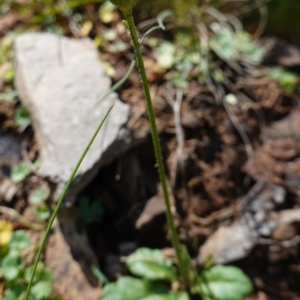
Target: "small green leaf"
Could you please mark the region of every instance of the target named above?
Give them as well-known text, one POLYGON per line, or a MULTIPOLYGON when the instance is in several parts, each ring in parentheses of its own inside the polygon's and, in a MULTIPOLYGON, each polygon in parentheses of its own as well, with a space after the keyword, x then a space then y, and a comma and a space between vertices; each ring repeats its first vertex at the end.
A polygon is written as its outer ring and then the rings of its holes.
POLYGON ((14 70, 11 64, 11 67, 6 70, 3 77, 6 82, 12 81, 14 77, 15 73, 14 75, 14 70))
POLYGON ((42 204, 38 206, 37 206, 34 211, 35 215, 41 220, 46 220, 50 217, 51 213, 49 208, 46 204, 42 204))
POLYGON ((29 235, 26 231, 22 230, 17 230, 19 231, 16 231, 12 234, 9 245, 10 249, 14 249, 19 250, 19 251, 28 247, 30 243, 29 235))
POLYGON ((52 282, 46 281, 38 281, 37 283, 33 285, 31 289, 31 293, 34 295, 36 300, 39 300, 49 296, 52 290, 52 282))
POLYGON ((21 270, 24 266, 24 263, 20 257, 15 253, 10 253, 2 259, 1 264, 1 271, 3 275, 3 276, 7 281, 11 281, 15 280, 18 276, 21 270))
POLYGON ((10 175, 11 180, 16 183, 18 183, 24 180, 31 172, 31 171, 27 163, 23 162, 19 164, 12 167, 10 175))
POLYGON ((280 67, 270 67, 272 68, 268 68, 267 73, 270 78, 278 82, 283 89, 287 91, 293 91, 295 88, 298 82, 298 77, 296 74, 289 71, 285 70, 280 67))
POLYGON ((98 221, 100 221, 104 212, 103 208, 99 202, 90 202, 89 198, 85 196, 79 198, 79 205, 78 207, 79 213, 82 218, 86 223, 90 223, 98 221))
POLYGON ((184 89, 188 88, 189 84, 188 81, 183 79, 181 74, 179 74, 176 72, 174 72, 171 79, 173 85, 176 87, 180 89, 184 89))
POLYGON ((9 289, 5 291, 3 296, 2 300, 17 300, 17 296, 15 292, 9 289))
POLYGON ((244 31, 240 31, 242 32, 237 32, 235 35, 237 48, 243 57, 250 63, 257 65, 261 62, 263 58, 265 53, 265 49, 261 46, 255 44, 252 40, 250 34, 244 31))
POLYGON ((31 122, 29 115, 29 114, 25 107, 21 105, 16 109, 15 116, 15 121, 18 127, 22 130, 23 130, 32 123, 31 122))
POLYGON ((210 47, 215 51, 218 56, 227 60, 233 60, 237 58, 238 56, 238 52, 236 48, 236 42, 234 34, 232 31, 226 28, 223 28, 215 33, 211 38, 210 41, 210 47))
POLYGON ((110 282, 109 281, 106 276, 102 273, 100 269, 92 265, 91 268, 94 275, 102 282, 106 284, 110 282))
POLYGON ((48 185, 44 183, 43 183, 32 192, 29 197, 29 202, 32 204, 40 204, 47 200, 50 194, 50 190, 48 185))
POLYGON ((200 277, 200 286, 202 294, 204 297, 204 299, 225 300, 242 300, 245 296, 251 292, 252 288, 252 284, 250 280, 244 273, 241 269, 233 266, 228 266, 216 265, 208 270, 203 272, 200 277))
POLYGON ((174 44, 170 42, 164 42, 160 44, 157 50, 157 62, 159 66, 165 69, 171 68, 174 64, 175 60, 175 55, 176 49, 174 44))
POLYGON ((36 170, 39 169, 39 168, 41 164, 41 160, 40 159, 36 159, 33 163, 33 165, 36 170))
POLYGON ((183 292, 178 292, 172 291, 167 294, 155 295, 151 295, 147 297, 142 299, 143 300, 190 300, 190 299, 187 293, 183 292))
POLYGON ((161 250, 155 250, 147 248, 139 248, 126 259, 126 264, 131 273, 138 276, 151 280, 165 280, 172 281, 176 279, 176 271, 173 265, 171 260, 167 259, 161 250))
MULTIPOLYGON (((51 283, 53 282, 53 277, 51 271, 47 268, 46 267, 43 262, 38 262, 38 263, 34 277, 33 282, 35 283, 39 281, 47 281, 51 283)), ((33 266, 29 266, 31 267, 26 268, 24 278, 26 282, 29 282, 32 274, 33 268, 33 266)))
POLYGON ((143 300, 145 297, 149 300, 159 295, 167 295, 168 291, 169 291, 169 287, 159 282, 152 282, 131 277, 127 276, 121 278, 115 283, 110 283, 106 285, 103 290, 103 295, 102 300, 143 300))
MULTIPOLYGON (((17 279, 13 281, 6 281, 6 285, 8 289, 9 290, 13 291, 15 295, 17 300, 22 300, 25 298, 23 297, 22 299, 22 294, 24 297, 24 294, 23 294, 26 289, 26 284, 23 282, 22 277, 22 271, 21 271, 17 279)), ((31 295, 28 300, 34 300, 31 295)))
POLYGON ((11 90, 9 91, 0 93, 0 101, 9 101, 7 102, 11 101, 18 95, 17 91, 13 90, 11 90))
POLYGON ((144 298, 150 294, 149 286, 148 282, 138 279, 126 276, 121 278, 115 283, 110 283, 106 285, 103 290, 103 295, 102 300, 140 300, 144 298))

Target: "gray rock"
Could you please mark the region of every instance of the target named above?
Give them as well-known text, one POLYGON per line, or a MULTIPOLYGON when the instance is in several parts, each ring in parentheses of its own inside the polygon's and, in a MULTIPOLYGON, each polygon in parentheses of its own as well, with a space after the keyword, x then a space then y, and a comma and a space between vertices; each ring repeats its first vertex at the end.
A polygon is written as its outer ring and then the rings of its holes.
POLYGON ((227 263, 246 257, 249 252, 250 252, 254 245, 254 240, 251 232, 247 226, 242 222, 238 222, 228 227, 222 227, 218 228, 216 232, 203 244, 199 251, 198 260, 199 263, 202 264, 206 261, 207 257, 211 255, 214 262, 218 264, 222 264, 227 263))
POLYGON ((110 96, 99 104, 99 99, 110 89, 111 82, 106 74, 105 69, 92 42, 88 39, 77 40, 46 33, 29 33, 18 36, 14 46, 14 57, 17 89, 21 100, 30 112, 36 137, 40 150, 41 166, 38 173, 58 183, 66 183, 76 163, 100 121, 112 103, 115 103, 113 110, 82 164, 72 188, 69 198, 70 204, 82 188, 90 182, 101 166, 110 162, 127 149, 131 141, 131 135, 126 125, 129 115, 129 106, 117 99, 116 94, 110 96))

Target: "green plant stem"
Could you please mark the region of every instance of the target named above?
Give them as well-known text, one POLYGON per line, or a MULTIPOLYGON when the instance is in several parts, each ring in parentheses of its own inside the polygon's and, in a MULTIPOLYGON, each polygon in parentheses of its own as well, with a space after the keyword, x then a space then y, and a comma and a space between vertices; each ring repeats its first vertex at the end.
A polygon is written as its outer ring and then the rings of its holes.
POLYGON ((51 230, 51 228, 60 208, 66 195, 67 191, 68 191, 77 172, 81 164, 89 149, 93 143, 100 130, 107 118, 113 107, 113 104, 109 109, 108 111, 102 119, 85 149, 82 154, 70 176, 69 180, 66 184, 57 204, 52 215, 50 219, 40 247, 38 252, 36 258, 31 276, 29 283, 27 287, 26 294, 24 300, 28 300, 29 295, 30 291, 33 281, 34 275, 36 271, 37 265, 40 259, 40 257, 45 247, 45 245, 51 230))
POLYGON ((132 39, 135 50, 143 88, 146 100, 147 107, 151 130, 155 154, 157 162, 158 170, 159 175, 162 187, 166 210, 167 219, 169 228, 171 232, 171 236, 172 244, 175 250, 178 261, 180 271, 183 277, 185 284, 188 289, 189 285, 189 281, 188 276, 185 265, 184 260, 181 254, 181 249, 178 236, 176 229, 173 215, 171 209, 171 205, 169 196, 168 191, 166 177, 164 167, 163 158, 159 138, 158 132, 156 124, 154 111, 147 79, 146 73, 142 56, 140 49, 140 46, 135 26, 133 17, 131 13, 125 14, 125 16, 132 39))

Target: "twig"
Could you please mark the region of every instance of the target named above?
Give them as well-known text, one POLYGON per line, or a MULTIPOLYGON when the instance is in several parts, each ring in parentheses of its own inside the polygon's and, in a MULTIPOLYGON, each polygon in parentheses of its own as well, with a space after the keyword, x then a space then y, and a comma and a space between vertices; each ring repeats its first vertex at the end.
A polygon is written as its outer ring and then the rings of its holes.
POLYGON ((0 206, 0 213, 5 214, 9 216, 24 226, 29 228, 30 229, 38 231, 43 231, 45 228, 46 227, 40 224, 34 223, 28 220, 20 214, 20 213, 13 209, 5 206, 0 206))
POLYGON ((263 33, 267 25, 268 19, 268 9, 266 5, 259 2, 262 2, 258 0, 255 0, 255 1, 258 5, 258 7, 260 15, 260 19, 258 27, 252 37, 253 37, 254 40, 259 39, 260 37, 263 33))

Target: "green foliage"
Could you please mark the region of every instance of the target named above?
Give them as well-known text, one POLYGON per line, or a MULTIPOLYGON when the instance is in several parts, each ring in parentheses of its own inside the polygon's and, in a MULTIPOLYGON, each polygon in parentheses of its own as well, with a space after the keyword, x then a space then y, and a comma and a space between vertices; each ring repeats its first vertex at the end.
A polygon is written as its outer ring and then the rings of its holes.
MULTIPOLYGON (((166 42, 158 41, 157 55, 159 68, 168 70, 167 74, 175 86, 181 88, 187 88, 191 78, 195 78, 200 81, 208 74, 222 82, 224 78, 223 72, 214 70, 215 52, 223 59, 236 60, 244 60, 252 64, 258 64, 263 54, 261 48, 252 43, 250 36, 243 32, 239 33, 221 30, 208 36, 209 42, 208 53, 202 53, 199 37, 187 30, 176 35, 175 42, 166 42), (203 55, 207 55, 208 63, 203 63, 203 55), (225 53, 220 52, 226 47, 225 53)), ((127 258, 126 264, 131 273, 142 278, 123 277, 116 282, 107 284, 103 291, 103 300, 127 300, 184 300, 189 299, 187 293, 179 291, 170 291, 170 283, 178 279, 176 269, 170 260, 165 257, 161 251, 141 248, 127 258)), ((29 294, 32 279, 33 285, 28 299, 48 299, 51 292, 52 278, 51 273, 39 269, 45 270, 43 264, 36 264, 37 268, 26 268, 16 253, 8 251, 11 256, 7 260, 6 265, 10 266, 13 262, 14 267, 9 277, 14 283, 7 284, 5 295, 6 299, 16 299, 24 294, 24 284, 30 282, 27 290, 29 294), (16 281, 22 277, 22 284, 16 281)), ((242 272, 237 276, 238 272, 228 268, 232 267, 222 267, 219 278, 214 272, 221 266, 216 266, 199 276, 199 290, 206 299, 211 299, 212 295, 220 300, 226 300, 233 295, 232 300, 241 299, 251 288, 251 283, 242 272), (226 291, 225 296, 220 296, 220 289, 226 291), (247 280, 243 280, 242 274, 247 280)), ((53 4, 51 0, 39 1, 27 0, 30 5, 16 6, 27 17, 35 15, 31 20, 31 24, 45 24, 45 30, 63 33, 55 24, 55 20, 58 15, 67 18, 74 15, 73 8, 90 1, 67 0, 53 4)), ((139 50, 138 38, 131 31, 139 65, 143 81, 149 111, 160 175, 162 181, 166 205, 169 212, 168 216, 173 245, 180 265, 179 243, 169 203, 160 147, 159 145, 153 109, 151 105, 151 99, 142 59, 139 50)), ((83 219, 88 223, 100 220, 103 214, 103 207, 97 202, 92 202, 86 197, 79 199, 79 211, 83 219)), ((83 158, 101 126, 101 124, 73 171, 50 221, 36 260, 38 262, 51 228, 54 219, 68 189, 83 158)), ((50 216, 43 205, 47 197, 45 192, 41 188, 32 195, 31 201, 38 205, 40 217, 45 218, 50 216)), ((16 114, 16 123, 23 129, 30 124, 28 114, 24 108, 20 107, 16 114)), ((189 9, 184 0, 176 0, 180 14, 185 17, 189 9)), ((114 0, 113 2, 119 5, 127 14, 127 6, 133 5, 131 0, 114 0)), ((14 174, 15 182, 20 182, 28 175, 23 168, 14 174)), ((112 19, 112 7, 107 7, 108 19, 105 20, 105 11, 98 10, 100 17, 106 22, 112 19)), ((116 51, 124 50, 124 43, 114 43, 116 51)), ((100 279, 104 282, 103 274, 94 269, 100 279)), ((198 1, 194 0, 189 0, 189 5, 196 5, 198 1)), ((132 30, 133 20, 127 22, 128 26, 132 30)), ((115 37, 107 35, 107 40, 114 41, 115 37)))
POLYGON ((205 300, 238 300, 242 299, 251 292, 252 286, 251 282, 241 269, 233 266, 227 266, 217 265, 203 272, 200 277, 200 289, 201 293, 205 300))
POLYGON ((37 217, 41 220, 45 221, 46 220, 50 217, 51 213, 50 209, 49 209, 48 205, 47 205, 44 203, 39 205, 35 208, 34 212, 37 217))
MULTIPOLYGON (((8 244, 8 249, 6 254, 2 258, 0 264, 0 278, 4 279, 5 291, 2 300, 19 300, 23 299, 25 289, 32 273, 32 266, 27 266, 21 255, 23 250, 27 249, 30 244, 28 233, 22 230, 18 230, 13 233, 8 244)), ((32 300, 49 300, 53 299, 51 296, 53 280, 51 271, 46 268, 44 264, 41 261, 38 265, 34 278, 34 284, 31 291, 30 298, 32 300)))
POLYGON ((50 216, 50 210, 48 206, 45 202, 49 197, 50 195, 50 190, 49 186, 45 183, 43 183, 35 189, 29 196, 29 202, 35 206, 35 210, 34 211, 36 216, 41 220, 47 220, 50 216))
POLYGON ((10 175, 11 180, 16 183, 22 182, 24 180, 31 174, 31 169, 32 167, 35 171, 36 170, 39 168, 40 164, 40 160, 38 159, 34 161, 31 167, 29 165, 27 162, 22 162, 16 165, 15 165, 11 168, 10 175))
POLYGON ((31 120, 28 112, 26 108, 22 105, 21 105, 16 109, 15 114, 15 121, 20 130, 21 131, 22 131, 28 126, 31 124, 31 120))
POLYGON ((20 272, 24 267, 24 263, 16 251, 11 251, 2 259, 1 264, 1 272, 3 276, 3 278, 7 281, 11 281, 15 280, 18 276, 20 272))
POLYGON ((103 290, 103 295, 102 300, 187 300, 189 299, 186 293, 182 292, 174 292, 176 291, 169 292, 169 287, 160 283, 146 280, 147 279, 139 279, 131 277, 125 276, 120 279, 115 283, 111 283, 106 285, 103 290))
POLYGON ((87 223, 91 223, 95 222, 100 221, 102 217, 104 212, 103 208, 99 202, 90 202, 89 198, 85 196, 83 196, 79 198, 79 204, 78 209, 79 213, 83 220, 87 223))
POLYGON ((171 260, 167 259, 163 253, 159 250, 154 250, 147 248, 139 248, 126 259, 126 265, 132 274, 151 280, 166 280, 171 282, 175 280, 177 276, 176 271, 171 260))
POLYGON ((107 278, 100 269, 94 266, 91 266, 91 269, 93 273, 101 282, 107 284, 105 283, 109 283, 109 280, 107 278))
POLYGON ((130 277, 123 277, 115 283, 111 283, 106 285, 103 290, 103 300, 140 300, 144 298, 149 295, 152 291, 152 287, 150 282, 130 277))
POLYGON ((243 31, 239 32, 235 32, 227 28, 222 28, 215 33, 210 39, 210 45, 211 49, 215 51, 217 55, 226 60, 234 60, 243 59, 250 63, 254 65, 260 64, 265 53, 264 48, 253 43, 249 34, 243 31))
POLYGON ((260 64, 265 53, 264 48, 255 44, 252 40, 250 35, 244 31, 236 32, 228 28, 223 28, 208 36, 208 46, 207 53, 202 53, 201 43, 201 39, 195 35, 193 31, 186 29, 180 29, 175 35, 174 41, 165 41, 154 38, 149 39, 148 44, 152 47, 156 47, 156 52, 157 68, 162 69, 167 73, 166 77, 170 79, 175 87, 182 88, 187 88, 191 79, 198 79, 201 83, 205 83, 204 79, 208 75, 212 76, 216 81, 222 82, 225 77, 221 70, 215 70, 216 58, 214 52, 221 59, 227 61, 244 61, 249 64, 256 65, 260 64))
MULTIPOLYGON (((115 283, 109 283, 104 287, 103 294, 103 300, 172 300, 185 300, 189 299, 187 293, 176 291, 170 291, 170 286, 166 283, 178 280, 175 268, 171 261, 167 259, 161 250, 145 248, 139 248, 126 259, 126 265, 131 273, 140 278, 135 278, 127 276, 120 279, 115 283)), ((194 294, 200 294, 204 300, 242 300, 252 289, 252 284, 248 277, 238 267, 216 265, 198 275, 195 286, 190 290, 194 294)))
POLYGON ((30 203, 35 205, 40 204, 47 200, 50 194, 50 190, 48 186, 44 183, 39 186, 31 193, 29 197, 29 201, 30 203))
POLYGON ((18 230, 12 234, 9 244, 9 248, 12 250, 20 251, 28 247, 29 245, 29 235, 26 231, 22 230, 18 230))
MULTIPOLYGON (((4 36, 0 41, 0 64, 7 62, 11 59, 12 55, 12 48, 14 40, 16 36, 16 33, 12 32, 10 32, 4 36)), ((5 80, 9 79, 6 74, 5 78, 5 80)))
POLYGON ((31 170, 29 166, 26 162, 23 162, 17 165, 14 165, 11 170, 10 177, 13 182, 18 183, 23 181, 31 172, 31 170))
POLYGON ((16 90, 9 90, 11 91, 1 92, 0 95, 0 101, 8 101, 8 102, 13 100, 18 94, 16 90))
POLYGON ((278 82, 283 89, 289 92, 290 92, 294 91, 297 86, 298 81, 298 77, 295 73, 282 69, 284 68, 278 67, 271 67, 267 69, 267 73, 270 78, 278 82))

